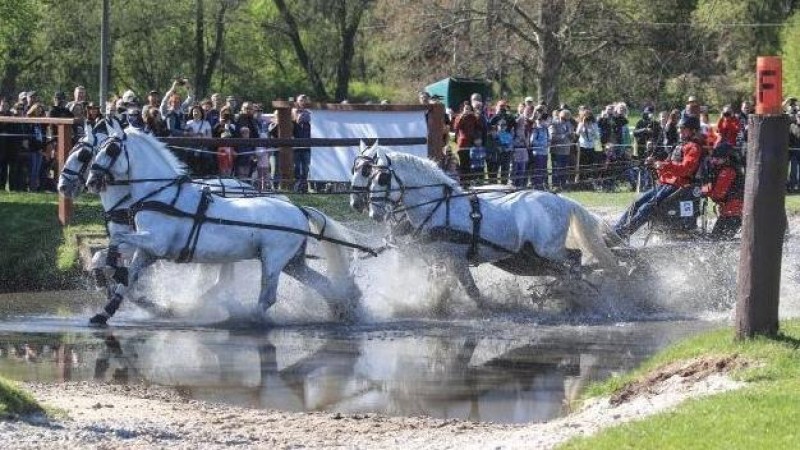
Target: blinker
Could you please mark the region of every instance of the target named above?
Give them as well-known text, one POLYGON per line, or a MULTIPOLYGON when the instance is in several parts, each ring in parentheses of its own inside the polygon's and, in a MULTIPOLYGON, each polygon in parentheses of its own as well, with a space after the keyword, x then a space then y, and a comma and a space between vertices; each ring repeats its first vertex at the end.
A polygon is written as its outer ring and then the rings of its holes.
POLYGON ((379 173, 377 180, 377 184, 380 186, 389 186, 389 185, 391 181, 391 176, 390 172, 386 171, 383 171, 379 173))
POLYGON ((107 155, 113 158, 118 158, 121 153, 121 146, 117 143, 110 143, 106 149, 106 151, 107 155))
POLYGON ((89 149, 85 148, 82 148, 79 152, 77 157, 78 161, 85 164, 86 163, 90 162, 92 159, 92 153, 89 149))

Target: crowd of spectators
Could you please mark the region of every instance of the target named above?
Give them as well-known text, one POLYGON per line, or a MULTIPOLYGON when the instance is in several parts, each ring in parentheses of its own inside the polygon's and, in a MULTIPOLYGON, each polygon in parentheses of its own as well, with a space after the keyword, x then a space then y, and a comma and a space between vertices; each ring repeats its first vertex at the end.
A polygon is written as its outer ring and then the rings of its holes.
MULTIPOLYGON (((78 118, 72 135, 76 141, 84 135, 83 124, 95 125, 102 117, 114 117, 124 126, 129 126, 157 137, 179 136, 228 138, 277 137, 277 129, 274 114, 265 113, 262 104, 251 101, 243 101, 232 95, 225 97, 218 93, 198 101, 188 80, 184 78, 177 78, 163 95, 158 90, 150 90, 142 100, 131 89, 101 105, 87 101, 86 90, 81 86, 75 87, 72 99, 67 101, 65 93, 57 92, 47 107, 34 90, 20 93, 16 102, 0 96, 0 116, 78 118)), ((0 190, 23 191, 55 191, 57 170, 55 159, 55 130, 45 125, 35 124, 0 123, 0 190)), ((194 148, 171 146, 171 150, 186 164, 194 176, 232 175, 254 181, 261 189, 271 189, 279 183, 278 160, 278 149, 221 146, 217 148, 194 148)), ((295 137, 310 137, 309 98, 302 94, 297 97, 292 113, 295 137)), ((304 192, 308 190, 307 180, 310 162, 310 148, 295 149, 294 155, 296 190, 304 192)))
MULTIPOLYGON (((656 160, 664 160, 679 142, 679 123, 688 116, 699 118, 707 153, 721 140, 738 150, 742 161, 748 137, 748 116, 754 111, 749 101, 743 102, 736 112, 731 105, 724 105, 716 122, 711 121, 708 106, 703 106, 695 96, 688 97, 684 108, 656 112, 653 106, 646 105, 636 123, 629 119, 629 111, 625 102, 616 102, 599 109, 598 118, 591 107, 580 105, 574 114, 568 104, 562 104, 553 108, 528 96, 513 108, 504 98, 490 106, 484 104, 479 94, 473 94, 469 100, 465 100, 457 113, 448 109, 447 121, 455 144, 444 148, 443 168, 464 183, 495 183, 540 189, 589 188, 611 189, 627 185, 632 189, 650 187, 643 162, 650 157, 656 160)), ((784 104, 791 119, 790 134, 790 172, 786 187, 791 191, 800 191, 800 116, 796 99, 790 97, 784 104)))

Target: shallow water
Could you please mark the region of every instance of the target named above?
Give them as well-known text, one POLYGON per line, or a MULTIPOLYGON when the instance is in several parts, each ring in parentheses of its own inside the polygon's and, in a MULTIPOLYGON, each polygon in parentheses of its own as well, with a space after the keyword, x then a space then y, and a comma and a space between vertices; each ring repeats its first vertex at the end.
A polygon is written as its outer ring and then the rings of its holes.
POLYGON ((418 415, 511 423, 547 420, 564 414, 585 384, 635 367, 642 359, 673 341, 720 324, 701 321, 631 323, 589 326, 543 325, 494 319, 451 321, 409 320, 362 326, 309 326, 268 329, 217 329, 164 321, 156 323, 121 320, 107 330, 87 329, 84 317, 36 316, 8 317, 0 323, 0 374, 17 380, 53 382, 99 380, 114 383, 149 383, 174 387, 187 398, 224 402, 250 407, 298 411, 325 411, 347 413, 377 412, 392 415, 418 415))
MULTIPOLYGON (((403 258, 392 252, 359 262, 353 270, 364 295, 355 325, 331 324, 327 304, 316 293, 283 276, 278 301, 269 313, 271 326, 253 325, 258 269, 252 262, 237 264, 234 278, 213 299, 199 300, 216 275, 217 268, 192 265, 159 265, 146 277, 148 297, 172 307, 179 319, 157 320, 126 303, 107 330, 88 329, 86 322, 102 303, 102 296, 92 291, 0 295, 0 375, 26 381, 100 380, 113 383, 149 383, 174 387, 187 398, 224 402, 258 408, 349 413, 377 412, 392 415, 418 415, 512 423, 548 420, 562 415, 587 383, 630 370, 667 344, 711 328, 727 326, 731 315, 738 249, 678 246, 677 252, 654 251, 652 270, 644 281, 598 279, 593 287, 565 299, 529 279, 514 277, 486 265, 473 270, 478 282, 493 308, 482 312, 457 289, 449 289, 418 260, 403 258), (564 311, 570 301, 580 307, 564 311)), ((780 318, 797 317, 800 310, 797 240, 789 239, 784 251, 780 318)))

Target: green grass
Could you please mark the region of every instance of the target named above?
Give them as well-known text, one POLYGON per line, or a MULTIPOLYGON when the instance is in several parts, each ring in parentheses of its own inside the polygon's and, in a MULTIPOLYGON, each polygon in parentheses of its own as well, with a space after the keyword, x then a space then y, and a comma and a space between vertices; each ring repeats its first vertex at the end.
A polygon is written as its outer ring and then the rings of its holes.
POLYGON ((352 210, 349 205, 349 195, 343 194, 286 194, 290 199, 298 205, 309 206, 320 210, 334 219, 340 221, 349 221, 364 220, 365 216, 352 210))
POLYGON ((782 332, 777 339, 760 338, 739 342, 734 342, 732 329, 718 330, 689 339, 658 354, 634 372, 625 376, 613 378, 592 386, 586 392, 586 396, 605 396, 617 391, 629 381, 640 379, 656 368, 675 362, 705 356, 737 355, 751 362, 750 367, 738 369, 732 373, 734 378, 752 383, 745 388, 720 395, 690 401, 673 411, 656 415, 646 419, 606 430, 593 437, 573 439, 562 447, 568 449, 602 449, 641 448, 678 449, 693 448, 758 449, 795 448, 800 439, 800 373, 800 320, 781 323, 782 332))
POLYGON ((27 393, 18 388, 15 383, 0 377, 0 417, 7 417, 41 412, 45 410, 27 393))
POLYGON ((88 232, 103 232, 99 207, 96 197, 84 196, 76 205, 76 215, 72 226, 62 229, 57 220, 57 206, 58 198, 56 194, 34 193, 9 193, 1 192, 0 200, 0 246, 0 292, 8 292, 30 290, 61 289, 72 286, 78 273, 77 260, 77 250, 74 238, 76 234, 88 232))

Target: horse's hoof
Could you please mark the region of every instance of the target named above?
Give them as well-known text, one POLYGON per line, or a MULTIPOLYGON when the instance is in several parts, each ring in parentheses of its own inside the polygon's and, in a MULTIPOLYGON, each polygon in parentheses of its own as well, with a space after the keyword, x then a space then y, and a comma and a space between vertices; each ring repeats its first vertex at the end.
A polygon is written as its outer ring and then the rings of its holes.
POLYGON ((90 326, 99 327, 106 327, 107 325, 108 317, 102 314, 96 314, 96 315, 91 318, 90 317, 89 324, 90 326))

